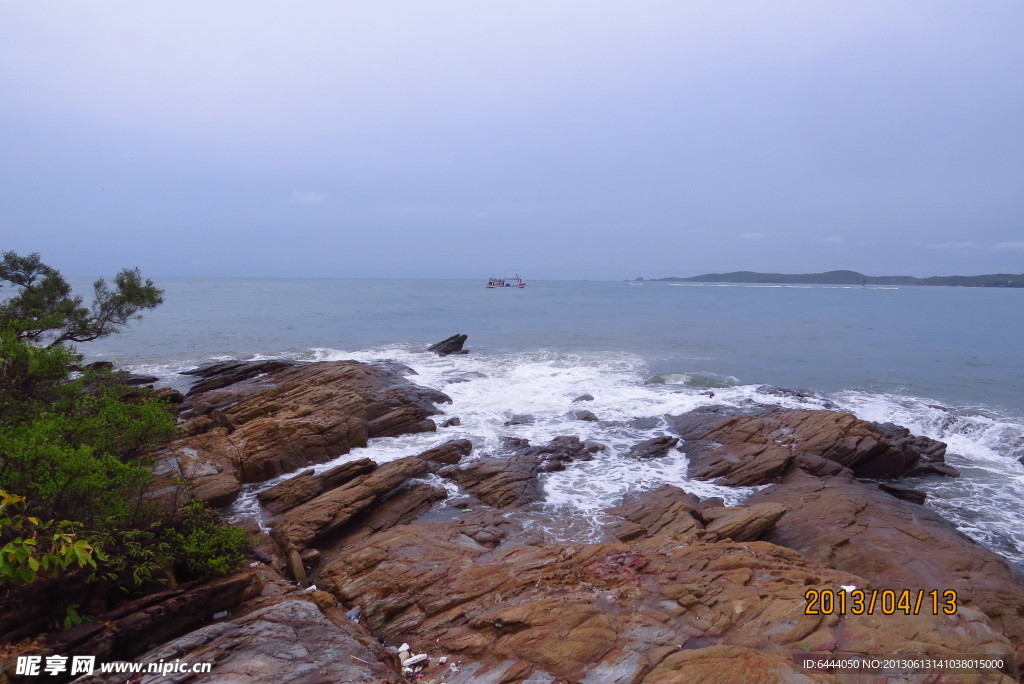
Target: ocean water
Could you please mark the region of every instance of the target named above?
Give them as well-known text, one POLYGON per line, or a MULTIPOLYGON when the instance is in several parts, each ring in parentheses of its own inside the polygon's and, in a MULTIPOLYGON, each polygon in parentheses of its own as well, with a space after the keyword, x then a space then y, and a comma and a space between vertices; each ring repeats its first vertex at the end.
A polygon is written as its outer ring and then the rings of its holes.
MULTIPOLYGON (((213 360, 255 358, 397 360, 418 372, 410 380, 444 390, 454 401, 442 409, 462 424, 430 434, 378 440, 318 469, 367 455, 383 463, 459 437, 473 440, 477 457, 497 449, 503 436, 526 437, 536 444, 567 433, 607 445, 595 460, 543 476, 547 498, 534 517, 537 525, 556 515, 577 521, 568 534, 580 540, 599 537, 603 508, 617 504, 626 493, 670 482, 702 496, 723 496, 730 503, 740 502, 750 491, 688 480, 685 453, 639 463, 621 456, 634 443, 667 432, 663 417, 714 403, 740 405, 754 401, 807 409, 832 403, 867 420, 896 423, 949 444, 947 460, 962 471, 962 478, 920 478, 907 484, 929 491, 928 503, 970 536, 1024 569, 1024 384, 1024 291, 960 288, 730 285, 607 281, 530 281, 524 290, 487 290, 482 280, 258 279, 162 279, 166 303, 122 333, 81 347, 89 360, 108 359, 132 371, 156 374, 163 384, 185 389, 191 380, 178 372, 213 360), (443 358, 422 352, 427 345, 457 333, 467 333, 470 354, 443 358), (568 417, 570 410, 590 409, 601 421, 585 423, 568 417), (513 415, 530 415, 529 424, 505 426, 513 415), (771 387, 806 390, 798 395, 775 395, 771 387), (581 394, 593 395, 594 401, 572 403, 581 394)), ((230 513, 253 513, 256 488, 248 488, 230 513)))

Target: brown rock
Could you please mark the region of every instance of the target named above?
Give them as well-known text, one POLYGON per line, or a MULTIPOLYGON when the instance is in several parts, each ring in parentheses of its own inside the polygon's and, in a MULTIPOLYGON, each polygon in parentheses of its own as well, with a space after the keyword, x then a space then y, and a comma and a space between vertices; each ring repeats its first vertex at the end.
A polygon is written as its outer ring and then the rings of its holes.
MULTIPOLYGON (((359 639, 355 626, 340 617, 329 617, 311 600, 293 599, 283 601, 240 617, 211 624, 148 652, 139 658, 144 662, 173 662, 178 659, 213 664, 210 673, 200 677, 201 681, 244 682, 251 684, 279 684, 283 682, 330 682, 338 684, 396 684, 405 681, 381 661, 389 658, 383 648, 365 639, 359 639)), ((123 682, 126 675, 97 675, 78 680, 84 684, 123 682)), ((168 682, 194 681, 194 674, 170 675, 168 682)))
POLYGON ((272 536, 285 552, 304 549, 316 540, 337 531, 357 514, 366 509, 410 478, 421 476, 427 472, 427 464, 422 460, 414 456, 386 463, 377 468, 284 513, 273 526, 272 536))
POLYGON ((677 672, 708 673, 716 666, 729 672, 800 674, 787 660, 791 653, 855 652, 891 655, 894 642, 911 653, 1004 653, 1013 648, 982 614, 968 609, 956 615, 873 615, 867 616, 807 615, 807 590, 839 591, 840 585, 869 586, 866 578, 811 564, 794 551, 763 542, 680 542, 659 534, 630 544, 546 544, 535 547, 500 547, 493 551, 467 541, 458 523, 426 523, 395 527, 353 546, 321 568, 316 582, 348 604, 360 603, 366 624, 383 639, 408 641, 415 650, 434 649, 499 670, 517 664, 517 682, 542 671, 564 680, 593 682, 690 681, 677 672), (702 650, 712 645, 749 649, 702 654, 703 664, 686 663, 675 652, 702 650), (727 666, 713 660, 728 653, 748 661, 727 666))
POLYGON ((318 475, 312 470, 305 471, 260 493, 256 498, 265 509, 272 513, 281 513, 312 499, 324 492, 344 484, 359 476, 370 472, 378 466, 372 459, 365 458, 339 465, 318 475))
POLYGON ((678 438, 666 436, 661 436, 650 439, 635 445, 627 452, 627 456, 639 459, 658 458, 666 456, 669 450, 676 446, 680 442, 678 438))
POLYGON ((209 582, 184 586, 179 589, 156 593, 124 604, 89 623, 84 623, 47 637, 47 644, 57 653, 83 653, 98 656, 99 660, 130 659, 143 651, 148 644, 159 643, 178 636, 210 619, 214 613, 233 608, 243 601, 259 593, 262 584, 255 572, 245 572, 209 582))
POLYGON ((233 500, 243 482, 260 482, 308 465, 327 461, 367 443, 368 438, 436 430, 428 416, 437 413, 435 402, 451 402, 443 393, 413 385, 392 368, 349 361, 302 364, 279 362, 227 362, 194 372, 206 378, 190 390, 187 405, 193 417, 187 424, 186 436, 154 452, 158 461, 166 460, 167 478, 154 484, 154 490, 168 489, 176 477, 188 481, 195 496, 220 506, 233 500))
POLYGON ((690 475, 703 479, 716 479, 723 483, 738 486, 765 484, 777 480, 796 467, 818 474, 836 474, 840 472, 828 461, 850 469, 856 476, 876 478, 899 477, 927 468, 935 472, 952 468, 941 463, 946 448, 943 443, 923 437, 912 436, 907 430, 888 424, 881 425, 860 420, 850 414, 836 411, 807 411, 772 410, 754 414, 724 414, 719 411, 696 411, 670 419, 674 429, 685 441, 683 448, 690 460, 690 475))
POLYGON ((520 506, 541 499, 543 494, 537 478, 538 473, 564 469, 564 464, 577 460, 590 460, 595 452, 603 448, 599 445, 581 442, 576 436, 558 436, 545 445, 531 446, 526 439, 513 439, 505 443, 514 450, 510 455, 480 459, 472 462, 460 469, 445 470, 441 474, 451 478, 485 504, 500 508, 520 506))
POLYGON ((693 541, 704 536, 704 526, 697 512, 700 503, 698 498, 673 485, 665 485, 657 489, 639 494, 627 496, 622 505, 606 510, 609 514, 620 516, 626 520, 621 523, 613 523, 608 530, 622 541, 640 537, 662 535, 668 538, 683 541, 693 541))
POLYGON ((1024 653, 1024 590, 1015 573, 1002 558, 980 547, 931 510, 886 494, 873 484, 838 478, 820 479, 796 472, 784 482, 754 494, 747 503, 780 503, 790 509, 765 538, 770 541, 799 551, 812 561, 862 576, 874 587, 916 591, 956 591, 958 606, 975 608, 985 614, 1024 653))
POLYGON ((705 521, 707 531, 716 535, 722 539, 730 539, 737 542, 757 540, 770 531, 781 517, 788 511, 787 506, 771 503, 765 503, 749 506, 730 508, 704 509, 701 514, 705 521))

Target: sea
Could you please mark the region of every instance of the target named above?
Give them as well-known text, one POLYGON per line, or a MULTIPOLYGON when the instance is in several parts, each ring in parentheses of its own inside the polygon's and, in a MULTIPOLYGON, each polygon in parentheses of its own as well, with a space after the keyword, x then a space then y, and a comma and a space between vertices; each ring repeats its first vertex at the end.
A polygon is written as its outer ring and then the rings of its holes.
MULTIPOLYGON (((380 439, 317 467, 318 471, 363 456, 383 462, 418 452, 451 439, 469 438, 477 458, 499 450, 504 436, 523 437, 538 445, 560 435, 575 435, 607 447, 593 461, 570 464, 565 471, 543 475, 546 499, 532 514, 534 523, 549 537, 584 541, 600 538, 605 508, 618 504, 626 494, 672 483, 703 497, 722 496, 730 505, 742 502, 755 488, 728 488, 688 478, 685 445, 665 458, 638 462, 623 456, 631 445, 668 432, 664 418, 709 405, 749 406, 752 402, 796 408, 838 407, 866 420, 895 423, 948 444, 947 461, 961 470, 961 478, 924 477, 905 482, 928 493, 927 504, 972 538, 1024 570, 1024 348, 1024 290, 975 288, 681 283, 657 281, 530 281, 524 289, 486 289, 483 280, 303 279, 159 279, 166 302, 117 334, 79 347, 89 360, 110 360, 126 370, 159 376, 160 384, 186 390, 192 379, 181 371, 224 359, 257 359, 397 361, 416 371, 409 380, 447 392, 453 402, 440 408, 461 423, 432 433, 380 439), (427 346, 457 333, 466 333, 468 354, 440 357, 424 351, 427 346), (579 421, 571 414, 583 408, 596 414, 598 422, 579 421), (545 527, 545 520, 573 520, 576 524, 545 527)), ((259 515, 255 494, 270 483, 247 487, 227 516, 259 515)))

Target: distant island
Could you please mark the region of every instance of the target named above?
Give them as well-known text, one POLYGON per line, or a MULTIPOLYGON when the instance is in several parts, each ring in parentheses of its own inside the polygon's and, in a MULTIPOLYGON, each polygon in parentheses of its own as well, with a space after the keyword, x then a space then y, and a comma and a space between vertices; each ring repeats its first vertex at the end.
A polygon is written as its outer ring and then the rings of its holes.
POLYGON ((652 279, 656 281, 675 282, 771 283, 776 284, 802 284, 895 285, 982 287, 1024 288, 1024 274, 992 274, 972 276, 941 276, 922 278, 907 276, 869 276, 850 270, 836 270, 822 273, 804 274, 782 274, 745 271, 717 274, 705 274, 687 278, 671 277, 652 279))

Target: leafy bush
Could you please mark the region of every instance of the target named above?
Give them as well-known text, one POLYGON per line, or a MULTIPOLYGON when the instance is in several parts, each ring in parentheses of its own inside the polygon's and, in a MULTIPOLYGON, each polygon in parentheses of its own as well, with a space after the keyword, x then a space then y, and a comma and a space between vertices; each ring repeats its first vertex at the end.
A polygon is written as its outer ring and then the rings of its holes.
POLYGON ((201 502, 194 502, 185 506, 183 518, 171 536, 173 553, 177 561, 177 567, 190 577, 203 578, 228 574, 238 568, 251 546, 247 533, 242 529, 223 524, 218 515, 201 502))

